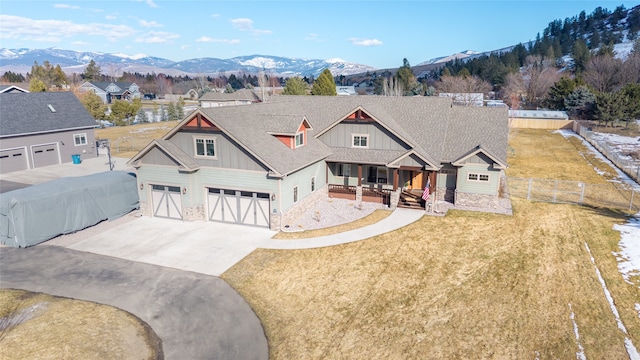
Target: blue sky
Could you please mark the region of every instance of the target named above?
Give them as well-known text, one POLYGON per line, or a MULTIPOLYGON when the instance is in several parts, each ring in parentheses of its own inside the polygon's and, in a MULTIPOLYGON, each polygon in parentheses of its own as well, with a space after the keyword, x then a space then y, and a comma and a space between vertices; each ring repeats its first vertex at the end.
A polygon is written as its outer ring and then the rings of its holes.
POLYGON ((514 0, 506 1, 307 1, 177 1, 155 0, 69 1, 60 0, 48 1, 2 0, 0 4, 0 48, 50 48, 134 55, 143 54, 177 61, 200 57, 226 58, 256 54, 315 59, 338 58, 379 68, 391 68, 400 66, 404 57, 413 65, 440 56, 446 56, 464 50, 486 51, 499 49, 532 39, 553 20, 576 16, 584 9, 588 15, 599 5, 612 11, 620 5, 630 8, 639 5, 640 1, 520 1, 514 0))

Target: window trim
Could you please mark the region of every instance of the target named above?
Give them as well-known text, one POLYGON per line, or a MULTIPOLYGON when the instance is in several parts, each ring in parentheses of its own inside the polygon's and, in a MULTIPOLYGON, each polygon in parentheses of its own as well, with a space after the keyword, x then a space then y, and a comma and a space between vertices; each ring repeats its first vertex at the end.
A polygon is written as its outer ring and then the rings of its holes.
POLYGON ((301 147, 305 145, 305 137, 304 132, 298 132, 294 137, 294 147, 296 148, 301 147), (298 139, 300 136, 300 143, 298 143, 298 139))
POLYGON ((468 173, 467 176, 467 181, 473 182, 477 182, 488 183, 490 180, 490 176, 489 174, 481 173, 468 173))
POLYGON ((369 147, 369 138, 370 138, 369 134, 364 134, 354 133, 352 134, 351 135, 351 147, 354 148, 359 148, 368 149, 369 147), (360 137, 359 142, 360 146, 355 144, 356 137, 360 137), (367 145, 361 145, 362 143, 362 139, 365 139, 365 144, 367 145))
POLYGON ((217 145, 217 137, 213 136, 199 136, 193 135, 194 157, 197 158, 213 160, 218 160, 217 154, 218 156, 217 145), (213 147, 214 155, 212 156, 206 154, 206 149, 207 140, 213 141, 213 147), (204 148, 204 154, 199 156, 198 151, 198 140, 203 140, 204 148))
POLYGON ((351 164, 338 163, 337 176, 340 177, 350 177, 351 164), (347 169, 346 171, 344 170, 347 169))
POLYGON ((379 184, 383 185, 389 183, 389 168, 388 168, 384 166, 375 166, 371 165, 373 166, 369 166, 367 173, 367 183, 374 184, 379 184), (371 181, 372 177, 372 169, 375 169, 375 181, 371 181), (383 172, 385 176, 385 177, 380 176, 383 172), (384 179, 384 182, 380 182, 381 179, 384 179))
POLYGON ((73 134, 74 142, 74 146, 86 146, 88 143, 87 134, 85 133, 76 133, 78 134, 73 134), (80 139, 84 139, 84 143, 81 142, 79 145, 76 140, 77 139, 80 137, 80 139))

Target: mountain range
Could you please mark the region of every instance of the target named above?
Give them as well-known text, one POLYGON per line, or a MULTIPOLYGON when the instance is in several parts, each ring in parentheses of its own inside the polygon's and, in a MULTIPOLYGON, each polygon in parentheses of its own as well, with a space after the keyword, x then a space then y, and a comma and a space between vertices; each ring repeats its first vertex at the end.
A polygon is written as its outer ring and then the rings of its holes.
POLYGON ((36 62, 41 65, 46 61, 55 66, 59 64, 63 71, 67 73, 82 73, 91 60, 101 67, 103 73, 118 76, 124 72, 145 74, 150 73, 162 73, 173 76, 187 75, 193 77, 201 75, 215 76, 222 73, 239 73, 243 72, 253 74, 263 71, 285 77, 297 75, 317 77, 324 69, 328 68, 334 76, 349 75, 377 70, 376 68, 366 65, 349 62, 336 58, 326 60, 293 58, 265 55, 240 56, 228 59, 210 58, 197 58, 177 62, 161 58, 143 55, 128 55, 120 53, 109 54, 97 52, 81 52, 54 48, 42 49, 13 49, 1 48, 0 53, 0 74, 8 71, 25 74, 31 70, 31 66, 36 62))

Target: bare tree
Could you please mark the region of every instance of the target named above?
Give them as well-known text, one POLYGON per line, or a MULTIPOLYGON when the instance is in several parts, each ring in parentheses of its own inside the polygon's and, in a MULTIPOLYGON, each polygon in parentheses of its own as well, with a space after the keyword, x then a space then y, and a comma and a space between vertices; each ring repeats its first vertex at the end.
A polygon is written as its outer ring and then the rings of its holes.
POLYGON ((620 75, 622 67, 622 62, 610 55, 602 55, 591 58, 586 67, 583 76, 584 82, 598 92, 611 92, 616 90, 620 87, 621 79, 620 75))
POLYGON ((267 85, 267 79, 266 75, 264 71, 260 71, 258 74, 258 86, 260 87, 261 95, 261 99, 262 103, 267 101, 266 95, 267 95, 266 89, 267 85))
POLYGON ((526 99, 528 103, 539 107, 548 93, 550 88, 559 80, 561 76, 556 67, 549 61, 543 61, 540 56, 528 56, 525 60, 527 64, 524 73, 524 82, 526 93, 526 99))
POLYGON ((458 104, 461 104, 465 106, 470 106, 477 103, 478 99, 474 94, 490 92, 492 88, 490 84, 476 76, 458 76, 444 75, 436 85, 436 87, 440 93, 449 93, 453 94, 454 101, 458 104))
POLYGON ((523 75, 519 72, 509 73, 506 78, 505 83, 502 88, 501 93, 502 98, 508 106, 512 109, 519 109, 522 97, 526 92, 523 75))

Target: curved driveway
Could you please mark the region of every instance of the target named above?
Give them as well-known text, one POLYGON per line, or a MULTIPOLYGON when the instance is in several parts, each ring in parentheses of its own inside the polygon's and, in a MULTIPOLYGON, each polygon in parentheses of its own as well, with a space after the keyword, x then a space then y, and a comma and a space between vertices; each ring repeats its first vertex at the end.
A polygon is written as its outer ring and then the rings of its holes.
POLYGON ((147 264, 53 246, 37 246, 28 248, 0 248, 0 287, 22 289, 107 304, 120 308, 134 314, 150 325, 162 340, 165 359, 268 359, 268 345, 260 321, 244 299, 224 281, 216 277, 147 264))

